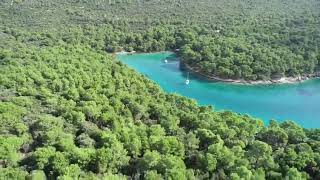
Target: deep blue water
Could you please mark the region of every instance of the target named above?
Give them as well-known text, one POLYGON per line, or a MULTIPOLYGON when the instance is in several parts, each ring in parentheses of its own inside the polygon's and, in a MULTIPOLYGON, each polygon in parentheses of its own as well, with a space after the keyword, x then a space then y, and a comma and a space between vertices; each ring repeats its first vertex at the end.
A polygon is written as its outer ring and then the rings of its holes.
POLYGON ((143 74, 157 83, 166 91, 170 93, 174 92, 197 100, 200 105, 210 105, 214 106, 215 110, 231 110, 239 113, 246 114, 261 119, 267 124, 272 119, 276 119, 277 121, 292 120, 306 128, 320 128, 320 79, 307 81, 302 83, 281 85, 240 85, 217 82, 210 82, 202 79, 190 73, 190 84, 186 86, 185 82, 187 73, 183 71, 179 68, 179 62, 175 55, 169 52, 162 52, 160 53, 125 55, 118 55, 118 59, 130 67, 143 74), (168 63, 163 62, 168 58, 168 63))

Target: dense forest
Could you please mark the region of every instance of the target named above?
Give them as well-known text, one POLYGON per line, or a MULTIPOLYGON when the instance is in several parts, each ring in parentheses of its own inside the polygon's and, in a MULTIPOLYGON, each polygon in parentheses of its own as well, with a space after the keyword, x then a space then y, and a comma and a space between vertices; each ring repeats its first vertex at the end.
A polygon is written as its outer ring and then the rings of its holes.
POLYGON ((292 122, 278 124, 273 120, 268 127, 264 127, 261 121, 229 112, 213 112, 211 107, 200 107, 192 100, 173 94, 166 94, 156 85, 119 62, 105 52, 78 45, 69 45, 65 43, 46 48, 32 47, 20 44, 14 49, 3 49, 0 54, 1 60, 0 70, 1 96, 0 108, 1 118, 1 158, 0 179, 44 178, 45 174, 49 178, 75 179, 80 178, 86 179, 102 177, 106 179, 114 178, 125 179, 129 177, 141 179, 208 179, 213 178, 224 179, 228 178, 235 179, 278 179, 282 177, 294 178, 320 178, 320 149, 319 130, 305 130, 292 122))
MULTIPOLYGON (((229 1, 217 0, 202 0, 195 2, 191 0, 164 1, 152 0, 147 1, 139 0, 97 0, 88 2, 79 0, 67 2, 59 0, 51 1, 44 0, 35 2, 31 1, 18 0, 0 2, 0 16, 5 27, 17 27, 34 31, 47 32, 59 32, 67 27, 80 27, 92 26, 102 30, 107 23, 116 29, 90 40, 99 40, 108 52, 123 50, 144 52, 180 49, 181 61, 196 70, 210 76, 214 76, 224 79, 241 79, 250 81, 275 79, 283 77, 318 76, 320 67, 320 55, 319 51, 320 33, 320 3, 316 0, 306 0, 302 1, 288 0, 283 1, 273 0, 269 1, 233 0, 229 1)), ((89 31, 89 35, 97 32, 89 31)))
POLYGON ((179 54, 183 62, 208 74, 226 78, 254 80, 274 78, 280 76, 295 76, 317 72, 319 67, 319 1, 260 1, 180 0, 176 1, 140 0, 82 1, 42 0, 36 1, 20 0, 0 1, 0 179, 147 179, 151 180, 166 179, 230 179, 234 180, 247 179, 320 179, 320 131, 316 129, 305 129, 290 121, 278 123, 273 119, 267 127, 258 119, 230 112, 216 112, 212 106, 200 106, 193 100, 174 94, 167 94, 156 84, 115 59, 112 53, 124 50, 146 52, 180 49, 179 54))

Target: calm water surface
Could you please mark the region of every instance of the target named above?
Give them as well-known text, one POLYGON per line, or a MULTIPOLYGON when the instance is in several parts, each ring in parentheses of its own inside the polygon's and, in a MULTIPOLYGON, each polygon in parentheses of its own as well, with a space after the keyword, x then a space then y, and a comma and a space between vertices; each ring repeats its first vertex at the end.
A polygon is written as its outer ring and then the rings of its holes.
POLYGON ((145 75, 157 83, 166 91, 171 93, 175 92, 180 94, 197 100, 200 105, 213 105, 216 110, 230 110, 244 114, 248 114, 254 117, 262 119, 266 124, 271 119, 275 119, 279 121, 292 120, 306 128, 320 128, 320 79, 312 80, 302 83, 282 85, 238 85, 219 82, 209 82, 190 74, 190 85, 185 84, 187 73, 180 70, 178 60, 174 54, 167 52, 160 53, 125 55, 118 55, 118 58, 124 63, 141 73, 145 75), (168 59, 168 63, 165 63, 164 59, 168 59))

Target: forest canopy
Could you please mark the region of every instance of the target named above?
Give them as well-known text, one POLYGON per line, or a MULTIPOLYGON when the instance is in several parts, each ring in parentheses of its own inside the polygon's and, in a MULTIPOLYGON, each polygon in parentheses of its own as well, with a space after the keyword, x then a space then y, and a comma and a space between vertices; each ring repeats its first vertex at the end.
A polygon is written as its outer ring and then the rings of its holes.
POLYGON ((78 45, 61 44, 56 46, 44 48, 22 46, 15 50, 1 50, 0 80, 1 88, 0 101, 1 136, 0 153, 1 160, 0 177, 6 179, 23 179, 27 177, 43 177, 68 179, 111 178, 125 179, 129 177, 141 179, 209 179, 215 177, 222 180, 228 177, 232 179, 277 179, 286 177, 319 178, 320 150, 319 132, 315 130, 305 130, 291 121, 280 124, 272 121, 268 127, 263 126, 262 121, 230 112, 214 112, 210 106, 198 106, 195 101, 173 94, 166 94, 154 83, 125 66, 106 53, 78 45))
POLYGON ((0 16, 5 27, 17 27, 25 29, 44 31, 59 31, 68 27, 91 26, 98 27, 109 24, 122 33, 111 34, 97 39, 105 44, 107 52, 113 52, 121 50, 145 52, 180 49, 181 62, 206 75, 226 79, 241 79, 250 81, 261 80, 270 80, 284 77, 319 76, 319 64, 320 20, 319 1, 315 0, 296 1, 292 0, 279 1, 275 0, 268 1, 234 0, 229 1, 217 0, 206 0, 194 1, 190 0, 168 1, 151 0, 147 1, 126 0, 102 1, 98 0, 92 1, 81 1, 67 2, 59 0, 49 1, 43 0, 41 1, 24 1, 0 2, 1 8, 0 16))
POLYGON ((145 1, 85 1, 41 0, 37 1, 16 0, 12 1, 0 1, 0 168, 0 179, 179 179, 275 179, 320 179, 320 131, 316 129, 304 129, 290 120, 279 124, 275 119, 265 126, 261 120, 231 112, 216 112, 212 106, 199 106, 195 101, 176 94, 167 94, 155 83, 116 60, 112 53, 124 50, 131 51, 148 52, 179 49, 181 61, 207 74, 227 78, 253 80, 270 79, 282 76, 296 76, 315 73, 319 70, 319 1, 314 0, 300 1, 287 0, 255 1, 190 0, 168 1, 149 0, 145 1))

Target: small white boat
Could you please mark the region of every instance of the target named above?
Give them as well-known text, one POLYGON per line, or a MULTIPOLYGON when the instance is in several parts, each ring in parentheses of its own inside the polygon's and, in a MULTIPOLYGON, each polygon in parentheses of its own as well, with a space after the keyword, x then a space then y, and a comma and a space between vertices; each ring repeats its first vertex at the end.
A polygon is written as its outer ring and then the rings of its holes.
POLYGON ((189 72, 187 75, 187 78, 185 82, 186 85, 189 85, 190 82, 189 77, 189 72))
POLYGON ((164 62, 167 63, 168 63, 168 60, 166 58, 164 62))

